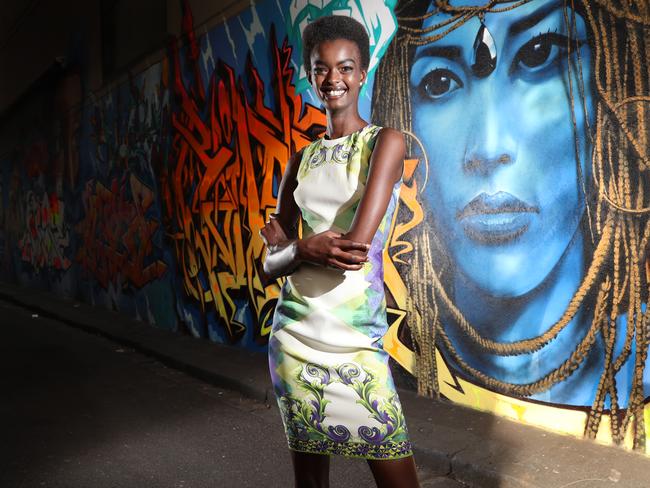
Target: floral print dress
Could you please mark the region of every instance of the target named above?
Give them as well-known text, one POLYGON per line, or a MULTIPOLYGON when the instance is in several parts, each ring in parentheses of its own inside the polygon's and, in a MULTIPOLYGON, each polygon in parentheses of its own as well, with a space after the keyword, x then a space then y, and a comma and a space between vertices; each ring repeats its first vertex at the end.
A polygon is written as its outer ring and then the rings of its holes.
MULTIPOLYGON (((269 346, 269 362, 272 381, 280 409, 290 450, 376 459, 396 459, 412 454, 401 406, 388 365, 388 356, 382 345, 382 337, 387 329, 382 257, 399 195, 401 180, 394 185, 388 208, 371 243, 367 261, 361 270, 347 271, 303 262, 284 282, 275 312, 269 346)), ((309 145, 302 154, 294 197, 300 209, 303 237, 330 229, 343 233, 349 230, 367 181, 370 157, 380 126, 369 125, 354 133, 337 139, 320 139, 309 145)))

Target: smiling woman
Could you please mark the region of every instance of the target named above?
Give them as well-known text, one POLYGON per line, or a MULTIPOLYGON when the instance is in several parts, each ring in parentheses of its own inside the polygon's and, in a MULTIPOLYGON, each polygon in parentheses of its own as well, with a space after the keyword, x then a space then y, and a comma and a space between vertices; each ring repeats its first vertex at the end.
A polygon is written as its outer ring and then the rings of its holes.
POLYGON ((379 487, 386 488, 417 488, 418 482, 405 420, 388 364, 388 355, 381 345, 387 326, 383 273, 383 255, 401 187, 404 156, 404 138, 398 131, 366 123, 358 113, 359 92, 368 75, 368 37, 362 25, 348 17, 328 16, 309 24, 303 34, 306 72, 312 89, 324 106, 327 118, 327 133, 290 158, 279 187, 277 211, 261 231, 268 249, 263 270, 272 277, 286 276, 274 314, 269 346, 270 372, 293 460, 297 486, 327 487, 330 454, 366 458, 379 487), (303 233, 297 236, 299 222, 303 233))
POLYGON ((634 4, 620 10, 597 2, 566 2, 551 0, 460 2, 404 0, 395 8, 400 28, 378 70, 373 97, 373 121, 398 127, 412 135, 409 151, 420 160, 421 199, 429 226, 420 226, 414 239, 417 252, 407 282, 417 302, 412 314, 412 331, 420 352, 418 373, 421 391, 436 389, 434 344, 457 374, 497 392, 551 403, 585 407, 590 414, 584 433, 595 436, 604 409, 627 408, 622 420, 611 416, 614 441, 621 443, 629 425, 634 425, 636 447, 644 445, 643 406, 650 389, 650 375, 643 376, 648 346, 645 313, 648 293, 644 269, 648 236, 648 154, 643 141, 647 141, 649 109, 648 68, 639 62, 647 57, 643 40, 650 21, 642 6, 634 4))

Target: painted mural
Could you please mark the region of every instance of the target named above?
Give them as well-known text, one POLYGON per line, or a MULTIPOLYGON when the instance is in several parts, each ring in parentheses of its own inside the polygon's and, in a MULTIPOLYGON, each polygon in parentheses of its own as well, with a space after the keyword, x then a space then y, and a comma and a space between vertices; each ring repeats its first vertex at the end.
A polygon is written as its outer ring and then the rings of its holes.
POLYGON ((381 63, 375 84, 374 119, 380 123, 400 127, 408 134, 412 153, 420 159, 418 200, 423 212, 422 222, 409 237, 419 251, 403 275, 413 301, 405 304, 411 317, 419 315, 418 321, 408 321, 423 359, 417 363, 421 390, 442 393, 489 410, 497 397, 486 392, 534 400, 534 408, 514 402, 512 415, 522 416, 544 404, 568 406, 576 431, 589 437, 610 436, 613 441, 645 449, 645 407, 650 388, 650 373, 645 368, 648 346, 646 252, 650 228, 647 217, 649 80, 645 39, 649 17, 643 5, 620 7, 593 2, 534 1, 463 3, 403 1, 395 7, 400 27, 381 63))
POLYGON ((17 142, 13 147, 5 148, 0 174, 2 193, 2 257, 0 264, 2 275, 26 285, 64 292, 71 284, 72 249, 73 243, 70 226, 67 195, 64 189, 65 182, 75 177, 70 173, 75 169, 66 163, 77 154, 71 147, 76 137, 77 119, 70 116, 65 108, 69 100, 72 87, 79 83, 79 75, 72 70, 59 76, 48 86, 39 88, 30 99, 4 135, 17 142))
POLYGON ((371 41, 370 75, 361 98, 361 115, 378 124, 397 127, 406 133, 409 151, 399 203, 384 259, 390 328, 383 346, 416 381, 420 392, 562 432, 649 452, 646 440, 650 418, 650 373, 646 368, 648 348, 648 294, 650 69, 647 65, 650 12, 648 2, 520 0, 324 0, 260 0, 238 15, 208 29, 194 25, 189 1, 183 0, 183 36, 170 42, 163 60, 100 93, 82 93, 78 106, 66 101, 82 88, 76 71, 62 77, 56 88, 41 96, 41 109, 26 106, 15 127, 25 127, 13 148, 0 148, 0 277, 50 289, 181 333, 256 350, 264 350, 281 281, 266 283, 260 274, 263 244, 257 232, 275 206, 279 181, 289 156, 322 134, 326 117, 306 82, 299 34, 309 21, 328 14, 351 15, 367 27, 371 41))
POLYGON ((178 322, 174 307, 171 278, 168 272, 171 258, 166 246, 157 186, 157 176, 163 170, 163 155, 168 149, 170 118, 169 97, 161 64, 156 64, 100 96, 87 97, 82 108, 83 128, 81 148, 80 182, 76 187, 77 218, 73 225, 77 244, 74 258, 81 283, 80 294, 85 301, 114 309, 165 328, 178 329, 178 322))
MULTIPOLYGON (((257 233, 275 207, 278 180, 291 153, 305 146, 323 129, 324 115, 315 107, 303 104, 292 83, 291 50, 286 41, 279 47, 272 29, 270 35, 271 78, 266 83, 254 65, 248 61, 244 74, 248 79, 249 91, 230 65, 221 62, 212 73, 206 86, 199 75, 189 82, 184 81, 181 68, 181 58, 177 45, 171 49, 170 60, 173 76, 173 92, 179 104, 172 117, 173 137, 166 180, 163 193, 168 221, 168 233, 172 238, 186 305, 184 315, 191 318, 191 324, 203 319, 207 323, 209 337, 219 341, 238 342, 247 330, 253 329, 255 343, 264 344, 268 338, 274 305, 279 292, 277 285, 263 283, 259 273, 264 246, 257 233), (265 94, 271 86, 275 87, 272 108, 265 104, 265 94)), ((189 36, 186 63, 197 74, 199 69, 197 39, 189 36)))

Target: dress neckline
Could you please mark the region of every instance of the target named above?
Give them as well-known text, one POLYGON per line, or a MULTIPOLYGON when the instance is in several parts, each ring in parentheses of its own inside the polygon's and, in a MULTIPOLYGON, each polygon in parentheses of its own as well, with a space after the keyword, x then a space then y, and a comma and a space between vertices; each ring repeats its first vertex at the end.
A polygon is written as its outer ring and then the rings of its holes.
POLYGON ((332 139, 328 139, 324 136, 320 138, 321 143, 326 147, 331 146, 338 144, 351 136, 356 135, 354 134, 360 133, 373 125, 370 123, 361 128, 347 135, 332 139))

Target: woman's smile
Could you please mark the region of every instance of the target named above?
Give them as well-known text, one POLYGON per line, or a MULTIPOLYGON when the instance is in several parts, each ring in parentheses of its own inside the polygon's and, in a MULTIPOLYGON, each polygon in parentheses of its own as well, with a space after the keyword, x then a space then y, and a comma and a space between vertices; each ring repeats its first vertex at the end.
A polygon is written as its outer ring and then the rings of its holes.
POLYGON ((329 100, 333 100, 341 98, 346 92, 347 94, 347 89, 339 88, 335 88, 337 89, 327 87, 323 87, 320 89, 323 99, 329 100))

